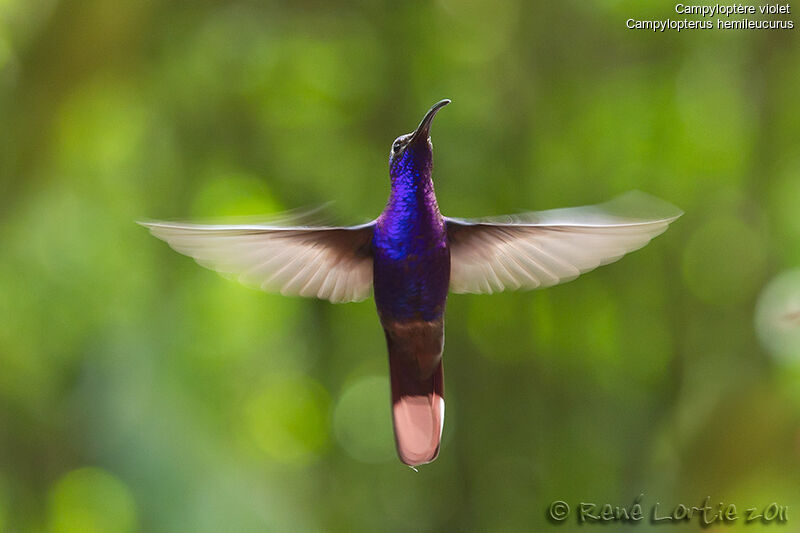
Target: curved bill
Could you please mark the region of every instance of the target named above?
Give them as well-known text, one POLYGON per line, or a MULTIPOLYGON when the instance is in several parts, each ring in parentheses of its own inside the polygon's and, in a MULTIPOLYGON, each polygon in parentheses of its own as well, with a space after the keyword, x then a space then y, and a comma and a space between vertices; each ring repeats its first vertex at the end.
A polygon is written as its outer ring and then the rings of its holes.
POLYGON ((419 139, 423 139, 427 140, 429 136, 431 123, 434 117, 439 110, 451 102, 449 99, 443 99, 432 106, 423 118, 416 130, 414 132, 410 141, 413 142, 419 139))

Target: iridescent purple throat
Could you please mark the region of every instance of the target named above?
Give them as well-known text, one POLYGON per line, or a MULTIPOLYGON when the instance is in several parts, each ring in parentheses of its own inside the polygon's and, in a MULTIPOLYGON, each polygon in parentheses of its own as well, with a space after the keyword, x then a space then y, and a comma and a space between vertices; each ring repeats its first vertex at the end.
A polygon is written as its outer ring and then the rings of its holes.
POLYGON ((390 163, 391 192, 386 208, 377 220, 373 241, 374 261, 374 286, 376 303, 382 320, 435 320, 443 315, 449 282, 450 260, 444 220, 439 211, 432 180, 432 152, 430 144, 418 146, 410 146, 390 163))

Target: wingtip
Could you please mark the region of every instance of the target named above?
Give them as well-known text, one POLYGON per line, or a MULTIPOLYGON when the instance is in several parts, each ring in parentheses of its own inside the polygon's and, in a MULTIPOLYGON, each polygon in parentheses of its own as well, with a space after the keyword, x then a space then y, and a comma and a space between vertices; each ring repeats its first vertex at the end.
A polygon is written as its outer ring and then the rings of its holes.
POLYGON ((648 193, 638 190, 633 190, 620 195, 605 203, 600 205, 610 214, 624 217, 639 218, 646 220, 660 219, 670 223, 684 214, 684 211, 669 202, 648 193))

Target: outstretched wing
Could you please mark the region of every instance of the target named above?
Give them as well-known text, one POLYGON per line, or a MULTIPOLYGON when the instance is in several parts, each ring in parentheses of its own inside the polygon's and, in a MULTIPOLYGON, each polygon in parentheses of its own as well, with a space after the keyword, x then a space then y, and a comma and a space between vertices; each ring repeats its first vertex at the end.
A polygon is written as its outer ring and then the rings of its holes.
POLYGON ((635 190, 606 203, 590 206, 527 213, 505 217, 473 220, 446 218, 451 257, 450 291, 458 293, 491 293, 505 290, 532 289, 551 286, 574 279, 582 273, 617 260, 627 253, 643 247, 653 238, 666 230, 669 224, 683 214, 677 207, 635 190))
POLYGON ((283 294, 326 299, 336 303, 359 301, 368 297, 372 287, 372 267, 371 244, 374 222, 354 227, 286 227, 263 225, 208 225, 154 221, 140 223, 178 252, 192 257, 201 265, 219 272, 232 275, 247 285, 283 294))

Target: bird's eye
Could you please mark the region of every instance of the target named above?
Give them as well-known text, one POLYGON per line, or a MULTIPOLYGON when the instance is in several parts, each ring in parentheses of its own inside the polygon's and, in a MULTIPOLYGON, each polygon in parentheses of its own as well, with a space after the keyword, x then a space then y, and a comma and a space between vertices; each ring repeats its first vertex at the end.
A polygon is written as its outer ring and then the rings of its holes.
POLYGON ((399 141, 395 141, 393 145, 393 149, 396 153, 397 152, 401 149, 403 145, 402 141, 398 140, 399 141))

